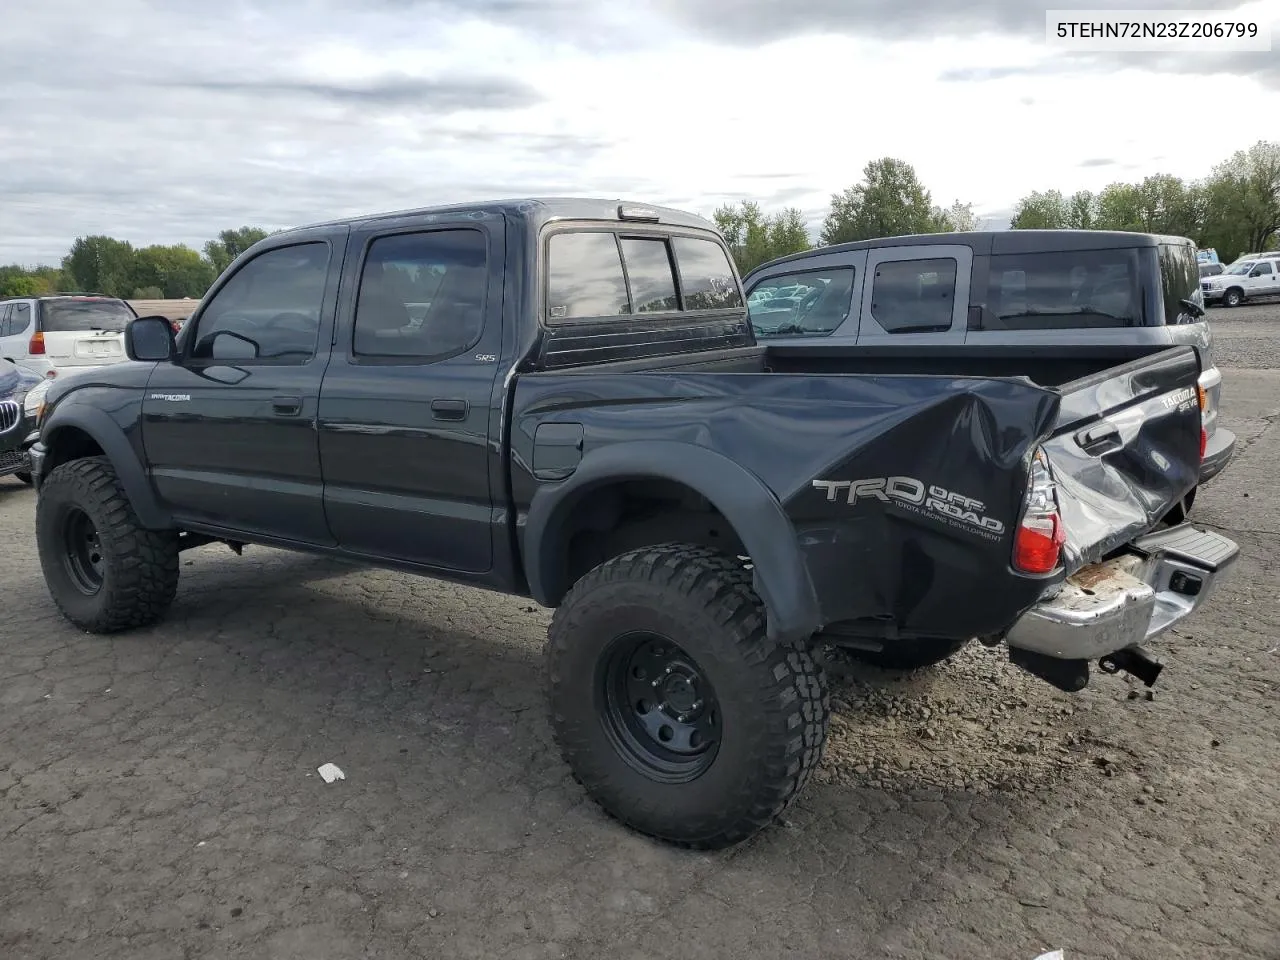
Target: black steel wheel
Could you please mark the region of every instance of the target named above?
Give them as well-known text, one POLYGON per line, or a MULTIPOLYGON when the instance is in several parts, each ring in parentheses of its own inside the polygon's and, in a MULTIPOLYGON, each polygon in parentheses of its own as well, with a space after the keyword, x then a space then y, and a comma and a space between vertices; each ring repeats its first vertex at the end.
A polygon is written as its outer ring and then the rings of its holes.
POLYGON ((92 596, 98 593, 103 586, 105 565, 101 542, 96 526, 90 516, 80 508, 71 506, 61 516, 63 548, 63 559, 70 581, 86 596, 92 596))
POLYGON ((179 572, 177 531, 147 529, 141 525, 109 460, 99 457, 71 461, 55 467, 42 482, 36 508, 36 537, 41 565, 51 597, 61 612, 76 625, 90 632, 104 633, 151 624, 160 619, 176 594, 179 572))
POLYGON ((574 585, 553 616, 547 648, 551 725, 557 744, 576 779, 606 812, 642 833, 687 846, 716 849, 740 842, 773 821, 794 799, 820 761, 830 712, 825 675, 805 643, 775 641, 767 635, 765 611, 742 564, 713 550, 681 543, 635 549, 601 564, 574 585))
POLYGON ((641 632, 618 637, 601 660, 600 690, 604 698, 603 710, 607 728, 616 748, 626 760, 652 779, 670 783, 688 782, 698 776, 714 761, 720 740, 720 712, 713 685, 694 659, 671 639, 641 632))

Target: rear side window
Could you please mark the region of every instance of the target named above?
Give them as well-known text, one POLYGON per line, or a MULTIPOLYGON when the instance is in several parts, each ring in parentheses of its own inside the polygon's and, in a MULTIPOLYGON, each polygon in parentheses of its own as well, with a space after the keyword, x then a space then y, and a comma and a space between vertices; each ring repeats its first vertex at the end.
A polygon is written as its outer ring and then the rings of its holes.
POLYGON ((1203 308, 1203 295, 1200 283, 1199 265, 1196 260, 1194 249, 1190 244, 1159 244, 1158 255, 1163 305, 1164 323, 1172 325, 1184 322, 1192 322, 1195 318, 1181 302, 1189 301, 1203 308))
POLYGON ((825 270, 813 270, 772 276, 754 286, 747 300, 751 323, 757 337, 761 339, 780 336, 829 334, 842 324, 849 314, 855 274, 854 268, 845 267, 825 270))
POLYGON ((10 321, 10 305, 0 305, 0 337, 12 335, 15 331, 12 328, 10 321))
POLYGON ((463 229, 384 236, 373 241, 364 264, 355 312, 353 350, 359 356, 440 359, 459 353, 478 341, 483 327, 483 308, 487 278, 485 237, 480 231, 463 229))
POLYGON ((575 318, 624 316, 630 312, 626 282, 617 241, 614 234, 605 232, 580 232, 576 233, 559 233, 552 236, 549 243, 548 321, 557 322, 575 318))
POLYGON ((8 332, 12 335, 24 333, 30 325, 32 311, 29 303, 19 303, 11 305, 11 311, 8 323, 8 332))
MULTIPOLYGON (((1125 327, 1142 325, 1142 301, 1139 254, 1137 247, 1107 250, 995 255, 990 258, 989 284, 981 328, 989 330, 1018 330, 1125 327)), ((1198 274, 1192 257, 1191 284, 1198 287, 1198 274)))
POLYGON ((883 262, 877 265, 872 282, 871 313, 877 323, 888 333, 944 332, 950 329, 953 321, 957 271, 957 261, 952 258, 927 259, 883 262))
POLYGON ((127 324, 134 318, 134 312, 123 302, 118 300, 69 298, 43 301, 41 305, 41 330, 45 332, 84 332, 95 331, 122 332, 127 324))

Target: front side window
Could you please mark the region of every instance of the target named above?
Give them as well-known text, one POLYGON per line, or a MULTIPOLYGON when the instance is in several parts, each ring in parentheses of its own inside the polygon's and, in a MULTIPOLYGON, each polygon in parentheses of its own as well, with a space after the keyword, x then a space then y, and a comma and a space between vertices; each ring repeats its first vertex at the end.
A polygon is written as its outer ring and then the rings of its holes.
POLYGON ((754 286, 747 300, 749 317, 757 338, 799 335, 826 335, 839 327, 849 315, 855 272, 850 266, 825 270, 812 270, 770 277, 754 286))
POLYGON ((683 291, 686 310, 693 311, 738 308, 743 306, 742 295, 730 261, 723 247, 713 241, 691 237, 672 237, 672 243, 683 291))
POLYGON ((127 304, 119 300, 85 297, 71 297, 43 301, 41 305, 41 330, 45 332, 82 332, 105 331, 115 333, 122 332, 135 315, 127 304))
POLYGON ((617 241, 614 234, 606 232, 556 233, 550 237, 548 255, 549 268, 548 287, 548 321, 554 323, 576 318, 625 316, 630 312, 626 281, 617 241))
MULTIPOLYGON (((989 283, 982 327, 988 330, 1021 330, 1124 327, 1143 324, 1141 272, 1137 247, 1106 250, 994 255, 990 258, 989 283)), ((1185 279, 1198 289, 1198 274, 1193 267, 1185 279)))
POLYGON ((273 249, 261 254, 242 266, 210 300, 197 322, 191 354, 196 359, 235 361, 263 361, 279 364, 303 364, 315 355, 330 252, 327 243, 315 242, 273 249))
POLYGON ((1270 276, 1273 272, 1273 267, 1270 261, 1264 261, 1257 264, 1251 272, 1252 276, 1270 276))
POLYGON ((953 258, 930 259, 880 262, 872 278, 871 314, 877 323, 888 333, 944 332, 950 329, 953 321, 957 271, 957 261, 953 258))
POLYGON ((457 229, 379 237, 370 246, 362 272, 355 313, 353 351, 358 356, 383 357, 442 358, 459 353, 478 342, 483 326, 483 311, 487 278, 486 240, 478 230, 457 229))

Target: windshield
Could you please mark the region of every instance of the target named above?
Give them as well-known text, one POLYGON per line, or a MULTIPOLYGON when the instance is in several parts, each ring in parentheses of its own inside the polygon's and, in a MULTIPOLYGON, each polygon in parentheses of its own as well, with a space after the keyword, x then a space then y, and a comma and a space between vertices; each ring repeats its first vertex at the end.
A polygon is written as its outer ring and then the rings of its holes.
POLYGON ((1247 275, 1254 265, 1255 261, 1247 261, 1235 264, 1226 270, 1226 274, 1231 275, 1247 275))
POLYGON ((81 332, 104 331, 114 333, 122 332, 129 321, 135 318, 133 311, 124 301, 99 298, 69 298, 41 301, 41 322, 40 329, 46 332, 81 332))

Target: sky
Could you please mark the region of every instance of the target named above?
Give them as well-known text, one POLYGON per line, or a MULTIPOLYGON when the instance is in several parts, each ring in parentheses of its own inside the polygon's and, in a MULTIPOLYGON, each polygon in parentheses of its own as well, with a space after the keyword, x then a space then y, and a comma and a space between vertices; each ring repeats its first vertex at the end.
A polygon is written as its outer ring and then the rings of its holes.
MULTIPOLYGON (((183 242, 198 249, 221 229, 249 224, 276 229, 329 218, 469 200, 532 196, 598 196, 672 205, 708 216, 721 203, 752 197, 768 209, 798 206, 816 229, 833 193, 857 182, 867 161, 890 155, 912 163, 938 205, 969 201, 988 226, 1004 226, 1017 199, 1034 189, 1091 189, 1160 172, 1194 179, 1253 141, 1280 138, 1280 0, 1123 0, 1123 8, 1235 10, 1273 24, 1276 48, 1270 53, 1082 54, 1045 45, 1044 3, 1018 0, 219 0, 3 0, 4 68, 0 88, 0 263, 57 263, 77 235, 108 234, 140 245, 183 242)), ((1053 8, 1114 6, 1103 1, 1052 0, 1053 8)))

